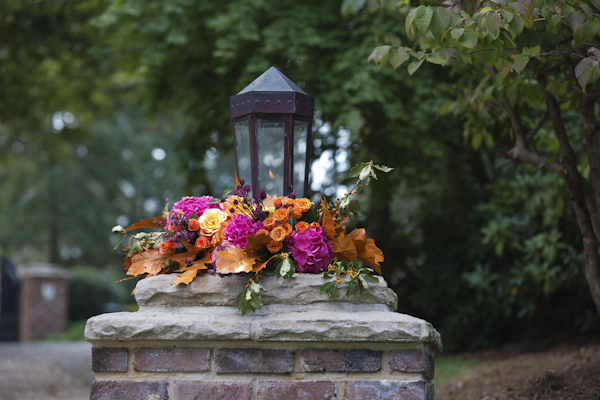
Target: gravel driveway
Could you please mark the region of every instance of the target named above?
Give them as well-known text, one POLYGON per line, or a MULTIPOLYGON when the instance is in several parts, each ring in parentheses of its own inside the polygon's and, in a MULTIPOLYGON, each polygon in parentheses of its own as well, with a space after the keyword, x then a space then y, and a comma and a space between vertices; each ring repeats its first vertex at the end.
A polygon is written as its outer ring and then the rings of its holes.
POLYGON ((0 344, 0 400, 88 400, 90 393, 90 384, 94 377, 91 367, 91 343, 82 342, 36 342, 25 344, 6 342, 0 344))

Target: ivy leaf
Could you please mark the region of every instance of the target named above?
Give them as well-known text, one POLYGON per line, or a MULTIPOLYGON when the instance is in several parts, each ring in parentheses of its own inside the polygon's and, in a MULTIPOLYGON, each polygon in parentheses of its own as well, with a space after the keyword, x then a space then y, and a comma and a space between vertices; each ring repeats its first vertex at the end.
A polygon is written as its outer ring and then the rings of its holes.
POLYGON ((374 60, 376 64, 380 62, 384 56, 386 56, 389 52, 391 46, 387 45, 383 45, 385 46, 380 46, 376 47, 370 55, 367 60, 369 62, 372 60, 374 60))
POLYGON ((584 23, 585 21, 585 15, 580 11, 574 11, 569 14, 568 19, 569 24, 575 33, 584 23))
POLYGON ((393 52, 390 56, 389 61, 393 68, 396 69, 404 63, 408 57, 408 53, 405 48, 398 48, 397 51, 393 52))
POLYGON ((486 22, 486 26, 489 32, 494 33, 492 34, 497 35, 499 31, 501 24, 501 20, 500 16, 496 13, 495 12, 491 12, 487 14, 486 22))
POLYGON ((517 73, 521 74, 520 73, 525 67, 528 64, 529 60, 529 56, 522 54, 520 54, 515 57, 515 60, 513 64, 513 67, 517 73))
POLYGON ((409 74, 410 75, 412 76, 417 69, 421 66, 425 59, 420 59, 422 60, 416 60, 409 64, 407 69, 409 74))
POLYGON ((442 34, 448 26, 450 21, 450 17, 448 12, 444 8, 438 7, 433 8, 433 15, 431 21, 431 31, 435 38, 440 38, 442 34))
POLYGON ((423 34, 426 32, 430 25, 433 15, 433 8, 430 6, 426 6, 420 5, 422 6, 417 7, 415 18, 416 25, 419 31, 423 34))
POLYGON ((451 30, 451 36, 454 40, 458 40, 461 37, 465 30, 462 28, 455 28, 451 30))
POLYGON ((472 31, 467 31, 460 37, 459 42, 463 46, 468 48, 475 49, 476 45, 477 45, 478 39, 476 32, 472 31))

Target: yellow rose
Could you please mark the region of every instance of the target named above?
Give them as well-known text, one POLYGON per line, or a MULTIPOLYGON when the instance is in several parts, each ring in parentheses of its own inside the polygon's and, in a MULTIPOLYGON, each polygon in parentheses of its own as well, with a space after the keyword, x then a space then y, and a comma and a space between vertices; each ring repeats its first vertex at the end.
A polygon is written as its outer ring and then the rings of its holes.
POLYGON ((212 235, 217 232, 220 228, 222 223, 227 219, 227 214, 222 211, 218 209, 206 209, 198 221, 200 226, 200 230, 203 235, 212 235))

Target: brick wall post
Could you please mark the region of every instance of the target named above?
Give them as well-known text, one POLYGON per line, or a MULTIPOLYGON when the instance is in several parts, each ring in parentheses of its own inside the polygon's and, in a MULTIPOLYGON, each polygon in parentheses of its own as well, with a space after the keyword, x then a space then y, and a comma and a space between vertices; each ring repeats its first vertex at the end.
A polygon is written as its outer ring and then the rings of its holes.
POLYGON ((187 287, 171 288, 174 277, 163 275, 139 281, 135 294, 140 308, 139 312, 105 314, 89 319, 84 336, 93 344, 93 368, 96 374, 91 393, 91 400, 127 399, 182 400, 230 399, 235 400, 278 400, 299 399, 372 400, 383 399, 433 400, 434 356, 441 348, 441 339, 436 330, 426 321, 395 312, 397 299, 382 278, 368 289, 363 297, 356 296, 350 301, 341 294, 330 300, 319 293, 319 287, 326 281, 319 276, 304 275, 289 281, 268 277, 261 280, 267 291, 263 296, 264 306, 258 313, 241 316, 234 306, 235 296, 242 290, 246 277, 238 276, 220 277, 207 274, 199 277, 187 287))

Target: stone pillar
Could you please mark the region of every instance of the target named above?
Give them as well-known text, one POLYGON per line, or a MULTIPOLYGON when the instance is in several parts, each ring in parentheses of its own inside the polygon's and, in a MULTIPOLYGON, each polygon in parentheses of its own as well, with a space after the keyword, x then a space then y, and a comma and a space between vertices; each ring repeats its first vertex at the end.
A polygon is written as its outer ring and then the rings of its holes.
POLYGON ((395 312, 398 298, 381 277, 363 293, 347 300, 343 286, 333 299, 319 293, 319 287, 327 281, 317 275, 305 274, 290 280, 267 277, 260 280, 267 292, 262 294, 264 307, 255 314, 241 315, 235 306, 235 297, 243 290, 247 277, 202 274, 188 286, 171 287, 176 276, 163 275, 141 280, 134 291, 140 311, 105 314, 88 319, 84 337, 92 343, 93 370, 96 374, 90 398, 96 400, 125 399, 183 400, 202 399, 262 400, 313 399, 394 399, 433 400, 434 356, 442 347, 439 333, 426 321, 395 312))
POLYGON ((19 299, 19 340, 24 342, 41 340, 52 333, 63 332, 67 326, 68 299, 66 274, 66 270, 53 264, 37 264, 19 269, 20 286, 19 299))

